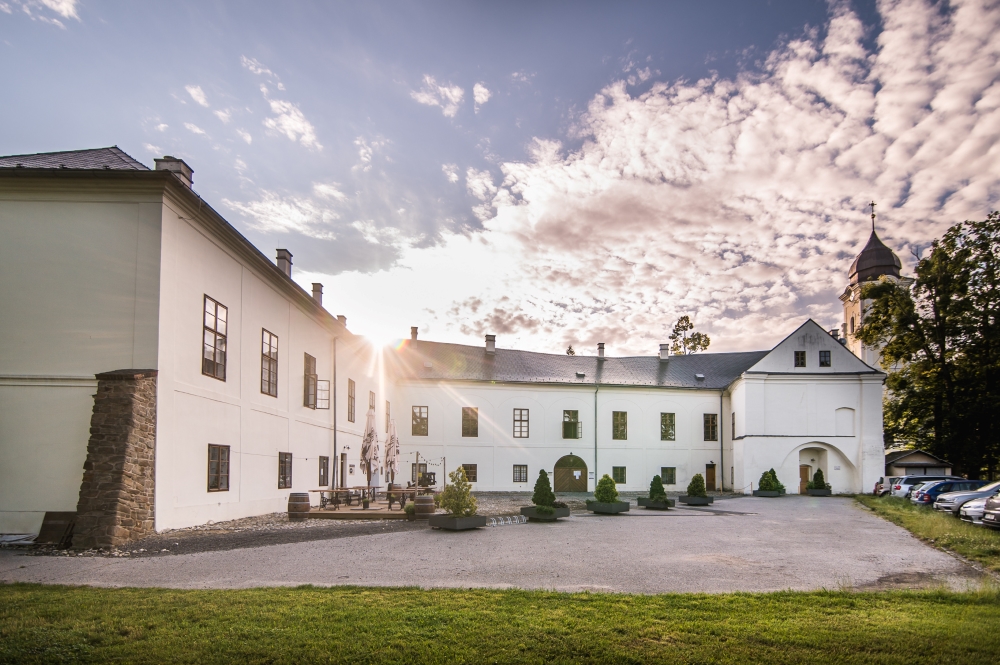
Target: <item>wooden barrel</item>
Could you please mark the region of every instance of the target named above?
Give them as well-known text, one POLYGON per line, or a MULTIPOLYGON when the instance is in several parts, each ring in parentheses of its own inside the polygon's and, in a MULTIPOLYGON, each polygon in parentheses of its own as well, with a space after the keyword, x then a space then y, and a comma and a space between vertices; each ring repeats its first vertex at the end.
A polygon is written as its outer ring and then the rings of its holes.
POLYGON ((415 507, 415 515, 417 519, 426 519, 435 512, 434 496, 430 495, 422 495, 415 497, 414 503, 415 507))
POLYGON ((290 493, 287 507, 289 519, 304 519, 310 510, 310 499, 308 493, 290 493))

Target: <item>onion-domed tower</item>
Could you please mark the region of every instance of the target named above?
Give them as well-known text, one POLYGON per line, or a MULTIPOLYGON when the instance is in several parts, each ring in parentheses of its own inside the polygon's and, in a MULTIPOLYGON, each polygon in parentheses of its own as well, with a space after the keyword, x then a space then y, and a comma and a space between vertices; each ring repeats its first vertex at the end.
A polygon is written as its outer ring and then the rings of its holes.
POLYGON ((914 279, 901 276, 901 263, 896 254, 878 238, 875 228, 875 203, 871 202, 872 231, 867 243, 851 265, 849 272, 849 284, 840 298, 844 307, 844 322, 842 326, 842 333, 848 349, 870 366, 879 367, 880 349, 866 347, 854 337, 855 329, 860 325, 869 301, 861 301, 860 294, 864 282, 875 281, 882 277, 908 285, 912 283, 914 279))

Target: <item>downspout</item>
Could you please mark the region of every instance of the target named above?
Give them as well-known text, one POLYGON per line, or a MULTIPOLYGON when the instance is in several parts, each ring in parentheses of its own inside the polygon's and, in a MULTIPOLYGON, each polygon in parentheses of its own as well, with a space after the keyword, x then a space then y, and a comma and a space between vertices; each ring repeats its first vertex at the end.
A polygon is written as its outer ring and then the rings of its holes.
POLYGON ((333 463, 334 477, 332 487, 338 489, 339 470, 339 460, 337 438, 337 403, 336 399, 337 381, 337 374, 336 370, 337 364, 337 337, 333 337, 333 372, 331 406, 333 413, 333 431, 334 465, 333 463))
POLYGON ((596 381, 596 376, 595 379, 595 394, 594 405, 595 409, 594 418, 594 425, 593 429, 594 433, 594 471, 595 483, 594 487, 596 492, 596 488, 598 480, 597 473, 598 469, 597 465, 598 461, 598 430, 597 426, 598 418, 598 397, 599 385, 596 381))
POLYGON ((724 491, 724 431, 725 433, 723 417, 724 411, 723 400, 724 390, 720 390, 720 404, 719 427, 720 453, 720 472, 719 476, 720 480, 720 491, 724 491))

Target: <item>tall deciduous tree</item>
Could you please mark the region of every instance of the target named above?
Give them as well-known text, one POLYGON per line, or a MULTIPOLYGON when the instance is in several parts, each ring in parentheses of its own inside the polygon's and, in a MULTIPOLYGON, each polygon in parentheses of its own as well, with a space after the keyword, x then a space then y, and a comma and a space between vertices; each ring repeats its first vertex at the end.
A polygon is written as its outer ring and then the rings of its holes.
POLYGON ((951 461, 957 471, 976 477, 985 474, 994 477, 1000 446, 997 417, 1000 405, 1000 213, 993 212, 984 220, 957 224, 932 245, 930 253, 916 264, 916 280, 910 288, 885 278, 864 286, 861 296, 871 301, 855 334, 868 347, 882 346, 882 365, 888 371, 885 415, 886 443, 911 442, 951 461))
POLYGON ((690 332, 695 328, 688 315, 679 318, 675 324, 673 330, 669 336, 671 344, 671 352, 680 355, 691 354, 701 351, 707 350, 710 344, 710 339, 708 335, 698 332, 690 332))

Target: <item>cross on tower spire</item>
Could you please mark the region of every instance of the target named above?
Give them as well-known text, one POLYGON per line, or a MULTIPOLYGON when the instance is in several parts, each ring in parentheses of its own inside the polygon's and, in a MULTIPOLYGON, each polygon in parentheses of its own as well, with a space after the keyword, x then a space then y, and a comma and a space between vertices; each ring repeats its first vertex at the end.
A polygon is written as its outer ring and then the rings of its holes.
POLYGON ((869 205, 871 208, 872 230, 874 234, 875 231, 875 221, 876 215, 875 210, 876 204, 873 200, 869 205))

